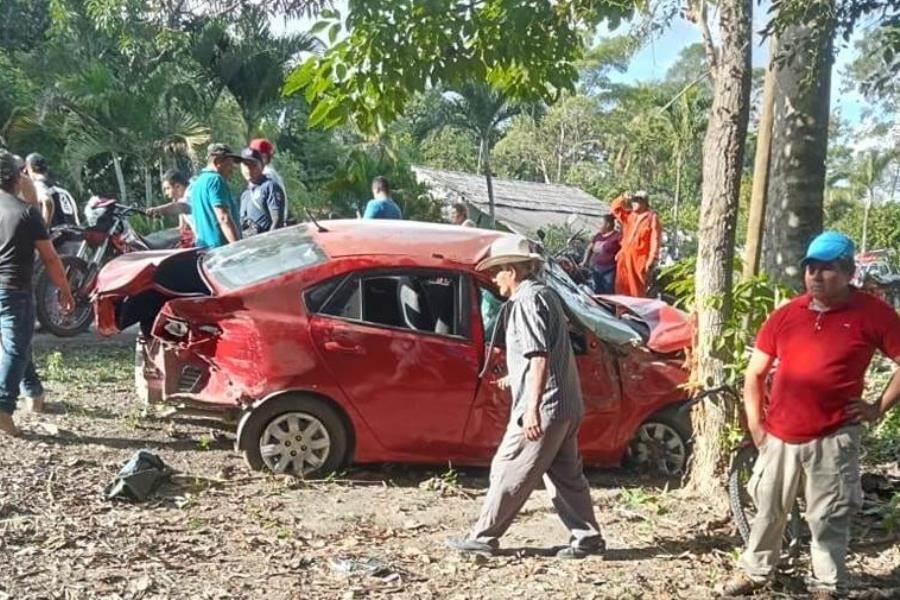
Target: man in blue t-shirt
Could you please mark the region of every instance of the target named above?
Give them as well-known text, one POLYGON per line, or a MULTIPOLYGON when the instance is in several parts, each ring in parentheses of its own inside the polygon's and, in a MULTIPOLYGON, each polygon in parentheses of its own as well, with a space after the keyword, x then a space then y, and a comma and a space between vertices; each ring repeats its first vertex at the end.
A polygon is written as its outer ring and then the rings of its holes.
POLYGON ((231 177, 235 163, 242 161, 240 155, 233 153, 227 145, 215 142, 208 147, 208 163, 206 168, 202 170, 190 187, 190 204, 196 238, 195 245, 201 248, 216 248, 238 240, 240 235, 237 223, 238 210, 226 181, 231 177))
POLYGON ((374 198, 368 202, 363 217, 365 219, 402 219, 402 213, 399 207, 390 196, 390 186, 388 180, 382 176, 377 176, 372 183, 372 191, 374 198))

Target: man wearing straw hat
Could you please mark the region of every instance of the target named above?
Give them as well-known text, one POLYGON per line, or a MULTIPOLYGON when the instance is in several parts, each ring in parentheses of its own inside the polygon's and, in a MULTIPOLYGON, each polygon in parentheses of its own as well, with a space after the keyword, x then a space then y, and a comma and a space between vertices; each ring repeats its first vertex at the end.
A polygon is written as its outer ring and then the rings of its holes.
POLYGON ((577 438, 584 411, 578 374, 561 301, 556 293, 535 278, 541 265, 541 256, 532 252, 528 240, 515 234, 498 238, 491 246, 489 257, 477 265, 476 269, 490 273, 502 296, 508 298, 501 316, 505 325, 506 356, 508 375, 497 382, 501 389, 511 388, 512 400, 509 425, 491 464, 490 485, 479 519, 467 538, 449 540, 447 545, 462 552, 492 554, 519 511, 542 479, 559 516, 571 534, 570 544, 556 552, 560 558, 582 558, 591 553, 603 553, 605 545, 593 513, 589 485, 583 473, 577 438))

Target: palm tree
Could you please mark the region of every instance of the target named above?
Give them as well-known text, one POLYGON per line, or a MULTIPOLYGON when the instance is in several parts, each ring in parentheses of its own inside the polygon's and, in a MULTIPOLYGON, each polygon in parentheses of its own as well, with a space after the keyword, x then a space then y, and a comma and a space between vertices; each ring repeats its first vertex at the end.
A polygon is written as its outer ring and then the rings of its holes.
POLYGON ((886 152, 875 149, 864 151, 861 161, 856 164, 854 170, 848 174, 848 179, 853 189, 865 194, 864 201, 863 224, 861 246, 861 252, 866 252, 868 244, 868 233, 870 212, 875 202, 875 190, 886 172, 888 167, 897 156, 894 152, 886 152))
POLYGON ((150 204, 153 186, 152 167, 168 153, 192 156, 193 149, 209 140, 208 129, 180 104, 172 92, 174 81, 171 72, 159 70, 138 80, 124 80, 102 62, 96 61, 85 65, 67 76, 59 78, 55 86, 47 90, 39 100, 40 114, 61 119, 66 141, 66 163, 73 178, 80 184, 84 167, 91 159, 104 155, 110 155, 119 190, 119 201, 127 202, 128 194, 122 165, 127 158, 141 166, 144 182, 145 203, 150 204))
POLYGON ((223 22, 214 21, 202 30, 192 47, 192 55, 212 82, 210 96, 216 99, 222 88, 227 89, 238 104, 245 126, 245 135, 248 140, 257 132, 266 110, 280 99, 285 77, 298 54, 318 50, 321 42, 305 32, 283 37, 274 37, 265 19, 244 18, 240 21, 235 29, 230 28, 223 22))
POLYGON ((675 181, 673 205, 673 244, 677 255, 678 251, 679 212, 682 188, 682 179, 685 161, 697 147, 699 139, 706 125, 705 113, 708 108, 700 91, 695 88, 689 88, 674 102, 670 104, 662 114, 675 160, 675 181))
POLYGON ((508 102, 502 93, 483 83, 467 83, 446 94, 445 99, 448 116, 448 124, 473 133, 479 143, 479 163, 486 182, 489 205, 490 228, 495 226, 495 204, 491 168, 491 151, 500 137, 503 126, 513 117, 521 112, 522 106, 508 102))

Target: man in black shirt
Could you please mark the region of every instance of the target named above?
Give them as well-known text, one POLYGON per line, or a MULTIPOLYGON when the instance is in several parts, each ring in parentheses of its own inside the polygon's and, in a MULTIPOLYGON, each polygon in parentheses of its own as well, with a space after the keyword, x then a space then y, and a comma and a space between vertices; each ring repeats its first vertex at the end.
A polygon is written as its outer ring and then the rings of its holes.
POLYGON ((32 360, 32 340, 35 320, 32 281, 35 248, 39 254, 52 281, 60 289, 61 307, 64 312, 72 312, 74 302, 61 262, 49 240, 41 215, 33 204, 35 193, 33 184, 26 174, 23 164, 7 151, 0 149, 0 344, 2 348, 0 359, 0 433, 16 436, 19 432, 12 418, 20 391, 31 400, 33 408, 39 409, 42 403, 43 389, 32 360))
POLYGON ((41 215, 47 228, 65 224, 70 225, 78 225, 78 217, 77 206, 74 199, 68 191, 56 185, 50 178, 47 159, 38 153, 30 153, 25 160, 27 172, 34 184, 41 215))

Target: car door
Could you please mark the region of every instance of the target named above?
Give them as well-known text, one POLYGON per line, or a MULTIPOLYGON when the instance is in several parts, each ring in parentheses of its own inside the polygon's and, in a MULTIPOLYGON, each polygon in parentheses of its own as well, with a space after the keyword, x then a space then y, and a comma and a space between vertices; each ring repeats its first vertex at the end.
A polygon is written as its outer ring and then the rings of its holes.
POLYGON ((586 417, 601 416, 608 421, 610 413, 614 413, 619 410, 621 401, 621 386, 617 372, 616 361, 605 344, 589 331, 570 325, 570 333, 581 385, 586 417))
MULTIPOLYGON (((465 447, 472 460, 488 459, 499 443, 508 422, 512 398, 509 390, 500 390, 493 382, 506 373, 503 326, 494 324, 502 320, 501 309, 502 300, 485 287, 479 287, 480 315, 477 324, 476 337, 484 337, 487 365, 467 427, 465 447)), ((578 370, 585 410, 585 417, 581 435, 582 445, 594 456, 611 441, 617 425, 615 417, 621 409, 621 387, 614 358, 605 344, 568 314, 570 336, 578 370)))
POLYGON ((469 318, 469 278, 463 274, 442 271, 400 270, 354 273, 337 283, 324 300, 319 292, 320 305, 311 306, 307 296, 313 340, 331 373, 383 446, 411 460, 447 460, 457 456, 467 418, 475 393, 479 354, 472 340, 469 318))
POLYGON ((505 335, 501 324, 503 320, 503 300, 485 287, 479 284, 472 293, 477 303, 473 333, 481 348, 485 363, 478 384, 477 393, 466 426, 464 448, 466 459, 474 463, 485 463, 489 462, 501 439, 509 419, 512 397, 509 389, 502 390, 495 384, 498 379, 506 374, 505 347, 505 335))

